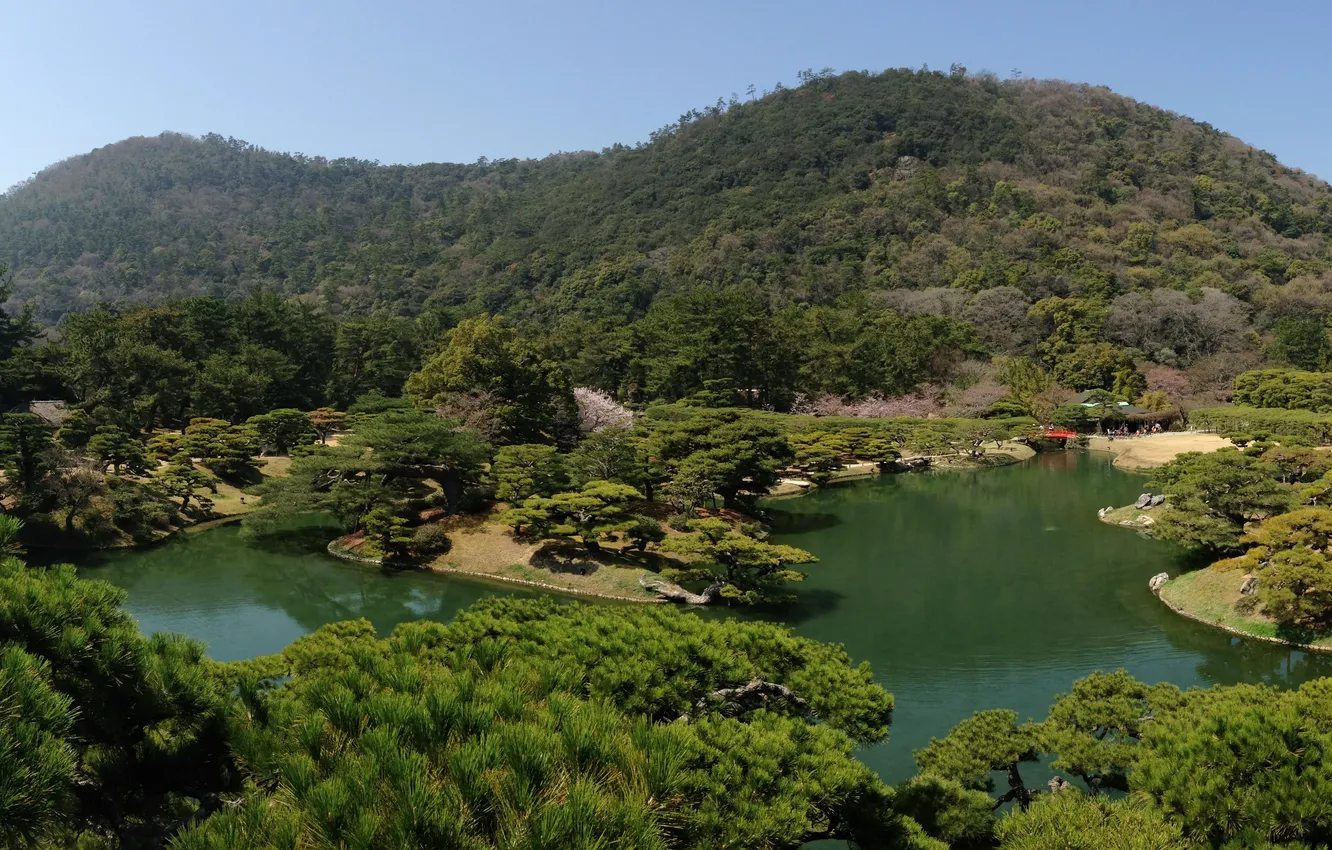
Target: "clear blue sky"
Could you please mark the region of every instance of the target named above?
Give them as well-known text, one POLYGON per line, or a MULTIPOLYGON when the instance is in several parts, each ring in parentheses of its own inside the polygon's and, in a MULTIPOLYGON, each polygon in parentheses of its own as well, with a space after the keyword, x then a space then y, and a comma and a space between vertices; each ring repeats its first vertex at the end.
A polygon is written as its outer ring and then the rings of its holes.
POLYGON ((914 0, 857 0, 645 3, 601 0, 453 2, 320 0, 0 0, 3 123, 0 127, 0 189, 56 161, 123 138, 169 131, 229 134, 272 149, 396 162, 473 161, 480 157, 529 157, 638 141, 683 113, 754 84, 761 91, 807 67, 845 69, 964 65, 972 69, 1104 84, 1123 94, 1203 120, 1273 153, 1286 163, 1332 179, 1332 55, 1332 2, 1296 0, 1266 6, 1237 0, 1031 0, 914 0))

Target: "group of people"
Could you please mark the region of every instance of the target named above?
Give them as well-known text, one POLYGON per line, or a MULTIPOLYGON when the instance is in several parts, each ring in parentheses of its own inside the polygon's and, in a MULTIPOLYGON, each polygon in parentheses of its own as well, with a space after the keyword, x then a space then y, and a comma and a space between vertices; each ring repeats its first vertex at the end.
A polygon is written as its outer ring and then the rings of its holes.
POLYGON ((1139 425, 1134 431, 1130 432, 1127 424, 1123 424, 1117 429, 1111 429, 1106 432, 1108 437, 1112 440, 1117 436, 1122 438, 1146 436, 1150 434, 1154 434, 1161 433, 1164 429, 1160 422, 1155 422, 1148 428, 1139 425))

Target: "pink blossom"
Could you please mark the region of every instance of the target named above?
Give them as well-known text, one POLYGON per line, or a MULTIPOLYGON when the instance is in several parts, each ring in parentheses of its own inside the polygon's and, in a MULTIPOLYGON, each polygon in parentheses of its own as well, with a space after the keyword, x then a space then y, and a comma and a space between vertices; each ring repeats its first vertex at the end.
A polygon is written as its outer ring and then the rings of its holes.
POLYGON ((574 388, 573 393, 578 406, 581 430, 586 433, 599 431, 612 427, 626 427, 632 423, 634 413, 617 402, 606 392, 586 387, 574 388))

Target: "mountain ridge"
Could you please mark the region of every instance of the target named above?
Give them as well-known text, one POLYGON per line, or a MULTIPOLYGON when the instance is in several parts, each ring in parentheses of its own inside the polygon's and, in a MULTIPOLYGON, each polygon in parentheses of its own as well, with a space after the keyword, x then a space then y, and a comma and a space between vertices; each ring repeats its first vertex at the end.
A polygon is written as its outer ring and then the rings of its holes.
POLYGON ((780 301, 823 304, 851 291, 917 290, 946 285, 974 292, 1016 282, 1035 301, 1041 296, 1199 286, 1198 279, 1246 300, 1265 285, 1284 285, 1289 267, 1321 273, 1332 225, 1332 192, 1324 182, 1209 126, 1088 85, 893 70, 878 74, 806 75, 804 85, 688 113, 639 144, 532 159, 401 165, 276 153, 219 135, 136 137, 60 162, 0 197, 0 262, 12 268, 15 297, 34 301, 47 322, 105 301, 138 303, 201 294, 235 297, 260 287, 313 300, 333 312, 509 311, 544 321, 569 312, 638 316, 657 293, 688 280, 723 285, 754 281, 780 301), (1174 249, 1140 262, 1119 249, 1131 224, 1151 225, 1164 237, 1198 223, 1216 244, 1188 248, 1208 268, 1170 269, 1174 249), (1079 257, 1054 258, 1065 247, 1079 257), (948 277, 924 267, 948 266, 948 277))

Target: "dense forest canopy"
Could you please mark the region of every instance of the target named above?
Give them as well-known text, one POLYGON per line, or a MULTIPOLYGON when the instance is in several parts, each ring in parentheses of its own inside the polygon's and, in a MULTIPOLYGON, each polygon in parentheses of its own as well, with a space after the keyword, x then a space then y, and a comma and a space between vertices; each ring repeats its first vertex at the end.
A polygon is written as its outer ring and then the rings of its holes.
POLYGON ((0 198, 0 262, 12 268, 16 298, 35 301, 43 321, 105 301, 155 301, 171 295, 239 296, 257 286, 308 297, 332 312, 499 312, 544 321, 640 318, 655 298, 695 283, 754 284, 773 305, 830 304, 852 292, 889 293, 951 286, 966 294, 998 289, 1029 304, 1049 296, 1114 297, 1162 289, 1180 290, 1195 298, 1212 289, 1266 309, 1291 280, 1321 292, 1332 223, 1332 190, 1215 129, 1094 87, 1056 82, 1000 81, 954 72, 891 70, 882 73, 802 74, 803 85, 688 113, 641 145, 527 160, 405 166, 274 153, 223 136, 134 138, 52 166, 0 198))

